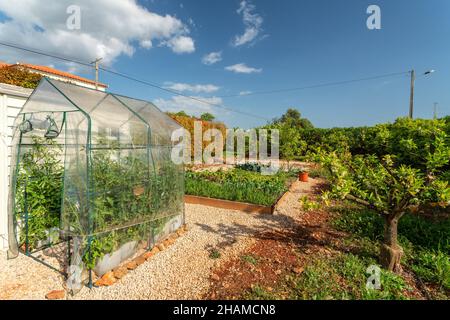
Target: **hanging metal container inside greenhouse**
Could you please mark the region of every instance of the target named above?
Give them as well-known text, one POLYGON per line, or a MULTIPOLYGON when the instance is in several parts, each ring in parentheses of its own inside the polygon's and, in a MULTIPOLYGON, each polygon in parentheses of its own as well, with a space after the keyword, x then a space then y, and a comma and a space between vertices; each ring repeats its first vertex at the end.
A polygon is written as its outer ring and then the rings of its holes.
POLYGON ((30 255, 51 247, 65 260, 63 271, 72 283, 72 290, 77 290, 83 282, 92 284, 93 270, 99 276, 115 267, 138 251, 150 247, 184 224, 184 170, 182 165, 175 164, 171 161, 172 143, 171 136, 180 126, 150 102, 84 88, 63 82, 43 78, 22 109, 15 122, 12 149, 10 194, 9 199, 9 257, 14 258, 21 252, 30 255))

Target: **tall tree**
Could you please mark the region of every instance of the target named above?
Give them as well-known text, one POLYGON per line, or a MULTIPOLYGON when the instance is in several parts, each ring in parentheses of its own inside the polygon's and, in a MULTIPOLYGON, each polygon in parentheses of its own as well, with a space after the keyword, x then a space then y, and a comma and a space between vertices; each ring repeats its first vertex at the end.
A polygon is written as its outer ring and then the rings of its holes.
POLYGON ((202 121, 206 121, 210 122, 215 120, 215 116, 210 113, 206 112, 208 113, 203 113, 200 117, 200 118, 202 121))
POLYGON ((350 200, 373 210, 380 214, 385 220, 384 240, 380 252, 380 261, 385 268, 392 271, 400 271, 400 263, 403 251, 398 242, 397 230, 399 221, 404 214, 429 210, 434 206, 446 207, 450 206, 450 186, 445 174, 448 169, 450 156, 450 146, 447 141, 449 137, 442 128, 442 122, 433 122, 428 125, 434 129, 425 134, 423 120, 413 121, 398 121, 389 132, 381 132, 384 137, 397 133, 398 127, 402 127, 404 131, 411 131, 407 133, 415 139, 397 139, 390 144, 386 138, 383 143, 389 146, 385 149, 399 152, 394 154, 374 155, 353 155, 348 152, 327 152, 319 151, 316 158, 329 173, 330 181, 330 189, 323 194, 324 199, 338 198, 350 200), (390 145, 407 145, 410 150, 416 150, 416 145, 424 144, 420 150, 420 158, 414 158, 414 163, 409 159, 405 159, 403 149, 390 148, 390 145), (403 127, 405 123, 409 124, 410 129, 403 127))
POLYGON ((274 124, 281 124, 296 128, 302 128, 306 129, 314 127, 311 122, 307 119, 301 117, 301 113, 296 109, 292 108, 290 108, 278 119, 274 119, 274 124))

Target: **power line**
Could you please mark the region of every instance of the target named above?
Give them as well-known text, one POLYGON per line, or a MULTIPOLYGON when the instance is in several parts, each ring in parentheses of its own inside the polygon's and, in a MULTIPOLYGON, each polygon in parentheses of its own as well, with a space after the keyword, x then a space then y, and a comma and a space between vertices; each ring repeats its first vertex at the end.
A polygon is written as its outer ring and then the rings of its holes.
MULTIPOLYGON (((197 102, 201 103, 232 112, 237 113, 251 117, 262 119, 268 121, 272 120, 265 117, 242 111, 240 111, 227 107, 222 104, 215 103, 187 95, 179 91, 163 87, 157 84, 144 80, 139 79, 133 76, 99 66, 101 67, 98 68, 105 72, 158 89, 169 93, 187 98, 197 102)), ((227 98, 243 96, 264 95, 287 92, 326 87, 336 86, 360 82, 379 79, 408 74, 409 70, 405 72, 392 73, 356 79, 325 83, 301 87, 297 87, 281 89, 262 91, 253 92, 242 95, 243 94, 238 94, 215 96, 218 98, 227 98)), ((45 56, 64 61, 79 64, 88 67, 92 67, 90 63, 46 53, 33 49, 25 48, 17 45, 0 42, 0 45, 45 56)))
POLYGON ((101 70, 130 80, 146 85, 177 95, 202 103, 207 104, 211 106, 223 109, 228 111, 237 113, 252 117, 259 118, 270 122, 270 119, 265 117, 242 111, 240 111, 226 107, 226 106, 203 100, 198 98, 183 94, 183 93, 178 91, 162 87, 156 84, 143 80, 138 79, 126 74, 115 71, 101 67, 100 68, 101 70))
MULTIPOLYGON (((214 103, 184 94, 181 92, 163 87, 153 83, 133 77, 133 76, 122 73, 108 69, 103 67, 98 67, 103 71, 133 81, 146 85, 180 96, 190 99, 194 101, 209 105, 215 107, 223 109, 228 111, 237 113, 251 117, 262 119, 267 121, 271 120, 268 118, 250 113, 229 108, 221 104, 214 103)), ((89 63, 73 59, 59 56, 42 52, 37 50, 21 47, 17 45, 0 42, 0 45, 24 51, 57 59, 68 62, 79 64, 84 66, 91 67, 89 63)))
POLYGON ((262 95, 280 93, 284 92, 297 91, 309 89, 320 88, 324 87, 335 86, 353 83, 372 80, 390 77, 408 74, 410 72, 406 71, 407 72, 402 72, 386 74, 369 77, 350 80, 346 80, 342 81, 325 83, 307 86, 272 90, 262 91, 251 92, 243 94, 236 94, 217 96, 221 98, 240 97, 245 96, 262 95))
POLYGON ((68 62, 76 63, 82 65, 89 67, 92 67, 92 65, 86 62, 79 61, 72 58, 68 58, 46 53, 32 49, 26 48, 11 44, 0 42, 0 45, 20 50, 25 51, 36 54, 42 55, 53 58, 61 60, 68 62))

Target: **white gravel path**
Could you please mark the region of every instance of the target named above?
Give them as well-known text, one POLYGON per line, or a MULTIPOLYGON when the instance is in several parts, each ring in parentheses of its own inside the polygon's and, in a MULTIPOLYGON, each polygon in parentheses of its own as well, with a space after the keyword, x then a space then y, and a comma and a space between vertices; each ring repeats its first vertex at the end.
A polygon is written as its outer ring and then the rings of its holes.
POLYGON ((22 254, 15 259, 9 260, 6 259, 6 253, 0 251, 0 300, 11 299, 21 299, 32 300, 45 298, 46 293, 56 288, 62 288, 61 286, 63 279, 61 275, 52 269, 22 254))
MULTIPOLYGON (((160 252, 133 271, 129 271, 127 275, 112 286, 89 289, 85 287, 76 295, 68 299, 198 299, 208 290, 211 269, 232 256, 236 256, 254 242, 253 234, 284 227, 292 223, 292 218, 299 214, 298 202, 299 196, 310 188, 311 183, 306 184, 297 184, 289 193, 274 215, 260 215, 190 204, 186 204, 186 221, 191 229, 164 251, 160 252), (213 259, 209 257, 211 248, 217 248, 221 254, 220 259, 213 259)), ((0 258, 0 299, 43 299, 49 291, 62 289, 62 277, 55 271, 21 254, 17 259, 7 261, 4 253, 0 258)))

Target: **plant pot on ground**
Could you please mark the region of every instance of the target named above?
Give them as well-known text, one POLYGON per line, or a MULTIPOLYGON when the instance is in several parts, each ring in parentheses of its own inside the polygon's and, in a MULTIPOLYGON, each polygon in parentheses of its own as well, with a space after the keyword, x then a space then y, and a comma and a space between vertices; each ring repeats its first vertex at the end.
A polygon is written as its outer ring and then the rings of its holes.
POLYGON ((299 179, 299 181, 304 182, 308 182, 309 178, 309 176, 308 172, 304 171, 300 171, 298 175, 299 179))

